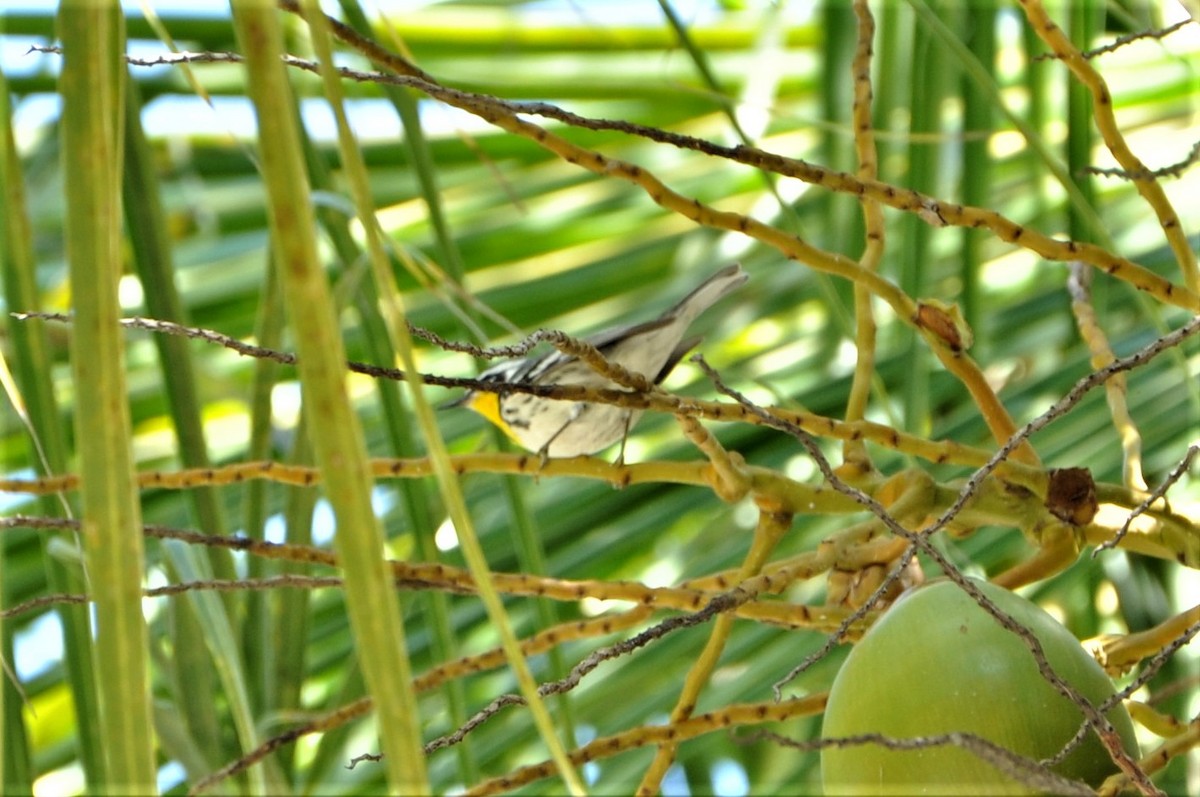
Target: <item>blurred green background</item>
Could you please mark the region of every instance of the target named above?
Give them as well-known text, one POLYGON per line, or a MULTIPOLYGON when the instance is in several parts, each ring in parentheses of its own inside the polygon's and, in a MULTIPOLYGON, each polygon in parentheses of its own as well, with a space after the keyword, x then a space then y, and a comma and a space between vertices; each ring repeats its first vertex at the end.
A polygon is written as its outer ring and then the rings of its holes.
MULTIPOLYGON (((656 206, 631 185, 594 176, 470 116, 416 95, 348 82, 345 87, 411 321, 449 338, 502 344, 543 326, 579 333, 645 318, 670 305, 712 270, 737 259, 752 276, 731 300, 697 322, 704 355, 729 384, 757 401, 841 416, 855 360, 851 290, 740 235, 703 229, 656 206), (432 278, 415 280, 410 264, 435 263, 507 322, 487 320, 432 278)), ((743 142, 840 170, 856 169, 849 118, 855 24, 849 3, 581 2, 380 3, 391 24, 376 33, 446 85, 518 100, 548 101, 583 115, 638 122, 732 145, 743 142)), ((1059 63, 1030 60, 1044 49, 1009 3, 919 1, 874 3, 878 27, 873 68, 880 179, 952 201, 984 206, 1044 232, 1099 243, 1177 282, 1177 268, 1151 212, 1126 182, 1082 171, 1113 164, 1096 140, 1087 102, 1059 63)), ((129 209, 157 195, 162 217, 129 216, 129 269, 119 288, 126 315, 166 316, 291 351, 293 336, 270 278, 267 217, 242 66, 132 67, 130 134, 144 135, 154 183, 130 183, 129 209), (138 266, 138 251, 168 253, 138 266)), ((364 693, 339 589, 226 594, 235 644, 215 645, 196 604, 177 597, 147 600, 161 789, 175 791, 238 755, 238 740, 214 665, 237 658, 260 736, 364 693)), ((667 584, 738 565, 748 545, 754 507, 724 505, 707 490, 658 484, 617 491, 598 482, 471 475, 463 485, 493 570, 667 584)), ((1032 419, 1092 369, 1069 310, 1065 268, 986 236, 889 211, 883 273, 913 296, 960 303, 976 335, 972 352, 1018 423, 1032 419)), ((180 345, 134 331, 127 336, 134 452, 140 469, 176 470, 197 461, 308 460, 296 375, 193 340, 180 345), (194 372, 195 396, 181 395, 178 376, 194 372)), ((30 610, 4 623, 4 644, 24 696, 5 683, 5 792, 87 792, 103 742, 77 696, 90 693, 84 607, 30 610)), ((5 208, 30 220, 36 306, 15 306, 10 267, 4 309, 67 311, 73 306, 63 247, 64 210, 56 78, 61 56, 27 51, 54 42, 52 7, 0 11, 1 55, 19 166, 4 179, 23 182, 26 206, 5 208)), ((858 258, 865 238, 858 203, 823 189, 611 132, 563 131, 570 140, 647 168, 678 192, 770 223, 829 250, 858 258)), ((1196 142, 1200 26, 1098 57, 1129 143, 1152 169, 1183 161, 1196 142)), ((1026 590, 1081 638, 1148 627, 1197 602, 1194 571, 1113 551, 1026 590)), ((315 75, 293 74, 325 238, 321 241, 351 358, 391 365, 334 148, 332 119, 315 75)), ((966 392, 887 310, 879 310, 878 373, 868 418, 920 434, 988 447, 990 438, 966 392)), ((666 719, 685 671, 708 637, 702 625, 604 667, 552 708, 579 741, 666 719)), ((318 490, 259 483, 202 491, 143 491, 145 522, 329 545, 333 519, 318 490)), ((817 757, 715 733, 684 744, 663 789, 669 794, 814 792, 817 757)), ((1200 431, 1199 348, 1193 341, 1130 375, 1129 406, 1142 434, 1147 480, 1158 483, 1200 431)), ((770 698, 770 685, 824 641, 823 635, 740 622, 699 709, 770 698)), ((362 793, 385 788, 380 765, 344 766, 349 758, 378 749, 370 719, 286 747, 272 765, 296 793, 362 793)), ((6 318, 4 357, 59 439, 42 439, 52 469, 74 471, 71 410, 89 391, 70 381, 66 327, 45 326, 45 360, 20 363, 6 318), (48 377, 54 396, 29 394, 31 371, 48 377)), ((477 599, 407 591, 402 599, 415 670, 497 644, 477 599)), ((545 756, 524 711, 510 709, 472 734, 465 745, 429 757, 434 788, 443 792, 545 756)), ((1121 445, 1100 390, 1033 440, 1048 467, 1088 466, 1098 481, 1121 482, 1121 445)), ((80 563, 71 538, 20 530, 3 534, 5 606, 77 586, 80 563)), ((429 559, 445 515, 431 483, 380 481, 373 494, 396 558, 429 559)), ((1129 354, 1188 317, 1101 276, 1094 283, 1096 310, 1117 355, 1129 354)), ((1049 3, 1052 15, 1085 47, 1167 24, 1181 15, 1172 2, 1049 3)), ((421 697, 426 739, 445 733, 514 684, 502 671, 473 677, 421 697)), ((420 449, 399 415, 396 385, 350 380, 373 455, 392 456, 420 449)), ((820 475, 794 440, 758 426, 711 425, 720 440, 752 462, 814 484, 820 475)), ((154 4, 179 50, 235 51, 228 11, 217 4, 154 4)), ((1014 529, 993 529, 940 545, 967 573, 995 574, 1033 550, 1014 529)), ((148 540, 146 585, 179 581, 186 564, 253 577, 279 572, 272 562, 180 551, 148 540)), ((627 460, 698 458, 671 418, 646 416, 628 443, 627 460)), ((1200 712, 1194 646, 1184 649, 1152 685, 1183 684, 1159 709, 1187 719, 1200 712)), ((630 793, 652 754, 643 749, 583 768, 596 793, 630 793)), ((10 405, 3 412, 3 470, 11 479, 43 472, 27 431, 10 405)), ((601 606, 507 601, 520 633, 600 611, 601 606)), ((498 440, 473 413, 438 415, 454 452, 495 448, 498 440)), ((1200 171, 1163 181, 1194 244, 1200 224, 1200 171)), ((799 517, 776 556, 808 550, 848 518, 799 517)), ((129 54, 151 58, 167 48, 137 8, 128 9, 129 54)), ((465 355, 422 349, 421 367, 432 374, 472 376, 481 366, 465 355)), ((597 645, 578 643, 532 661, 539 680, 552 680, 597 645)), ((1158 782, 1171 793, 1197 790, 1200 762, 1177 760, 1158 782)), ((711 399, 715 392, 694 366, 684 363, 667 382, 668 389, 711 399)), ((59 501, 4 494, 4 513, 61 514, 59 501)), ((828 688, 840 651, 788 687, 793 694, 828 688)), ((291 53, 311 57, 306 30, 288 15, 291 53)), ((819 578, 787 594, 795 602, 820 603, 824 585, 819 578)), ((870 449, 885 473, 915 463, 891 451, 870 449)), ((1178 503, 1200 499, 1197 479, 1185 477, 1170 494, 1178 503)), ((816 736, 817 718, 776 729, 797 739, 816 736)), ((438 535, 443 560, 461 564, 451 535, 438 535)), ((941 479, 964 470, 932 468, 941 479)))

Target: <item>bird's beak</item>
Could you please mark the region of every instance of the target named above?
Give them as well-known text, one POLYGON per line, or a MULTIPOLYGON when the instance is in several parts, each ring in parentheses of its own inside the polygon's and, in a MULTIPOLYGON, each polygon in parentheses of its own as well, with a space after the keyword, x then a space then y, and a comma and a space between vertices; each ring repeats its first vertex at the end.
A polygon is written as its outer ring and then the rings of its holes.
POLYGON ((436 409, 440 411, 443 410, 451 409, 466 405, 474 394, 469 390, 460 397, 444 403, 437 405, 436 409))

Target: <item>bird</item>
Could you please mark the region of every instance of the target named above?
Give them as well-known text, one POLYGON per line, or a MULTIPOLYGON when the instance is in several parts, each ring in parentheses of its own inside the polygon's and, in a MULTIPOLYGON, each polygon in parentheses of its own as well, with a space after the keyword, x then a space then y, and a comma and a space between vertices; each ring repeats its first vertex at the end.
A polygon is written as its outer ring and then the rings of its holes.
MULTIPOLYGON (((641 410, 588 402, 553 399, 524 393, 471 390, 448 406, 466 406, 499 427, 522 448, 540 455, 544 459, 594 455, 621 440, 623 446, 617 462, 623 463, 624 439, 642 414, 641 410)), ((701 341, 701 337, 684 337, 695 318, 749 279, 739 263, 718 270, 667 311, 650 321, 607 329, 585 339, 608 360, 659 385, 679 361, 701 341)), ((576 357, 555 350, 545 354, 504 361, 485 370, 479 377, 480 381, 497 384, 580 385, 596 388, 626 389, 602 375, 576 357)))

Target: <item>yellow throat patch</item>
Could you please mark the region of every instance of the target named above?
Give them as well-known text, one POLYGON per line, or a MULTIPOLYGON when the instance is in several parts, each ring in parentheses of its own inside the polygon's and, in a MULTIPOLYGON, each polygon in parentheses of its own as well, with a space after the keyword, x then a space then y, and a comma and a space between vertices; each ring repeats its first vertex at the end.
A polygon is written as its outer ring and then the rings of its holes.
POLYGON ((468 400, 467 405, 470 409, 476 412, 501 429, 515 442, 523 445, 521 440, 517 436, 512 428, 501 416, 499 394, 490 392, 477 392, 468 400))

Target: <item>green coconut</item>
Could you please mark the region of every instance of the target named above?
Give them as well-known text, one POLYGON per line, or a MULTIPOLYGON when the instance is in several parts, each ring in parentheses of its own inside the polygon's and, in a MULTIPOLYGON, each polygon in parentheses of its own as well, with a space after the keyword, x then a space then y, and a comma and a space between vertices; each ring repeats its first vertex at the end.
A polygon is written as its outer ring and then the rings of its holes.
MULTIPOLYGON (((903 740, 958 732, 974 734, 1034 761, 1054 757, 1083 723, 1082 712, 1043 678, 1027 645, 993 618, 954 583, 943 578, 906 593, 854 647, 834 680, 824 718, 823 738, 833 739, 873 733, 903 740)), ((1039 789, 1010 777, 972 752, 947 744, 916 750, 892 750, 873 743, 824 748, 821 755, 823 782, 826 794, 1032 794, 1039 789)), ((1001 587, 973 580, 988 598, 1037 637, 1055 671, 1096 707, 1115 693, 1112 682, 1071 633, 1037 605, 1001 587)), ((1095 733, 1090 731, 1083 743, 1053 769, 1057 774, 1096 786, 1117 769, 1095 733)), ((1132 722, 1120 704, 1106 714, 1119 733, 1126 751, 1136 758, 1137 748, 1132 722)))

